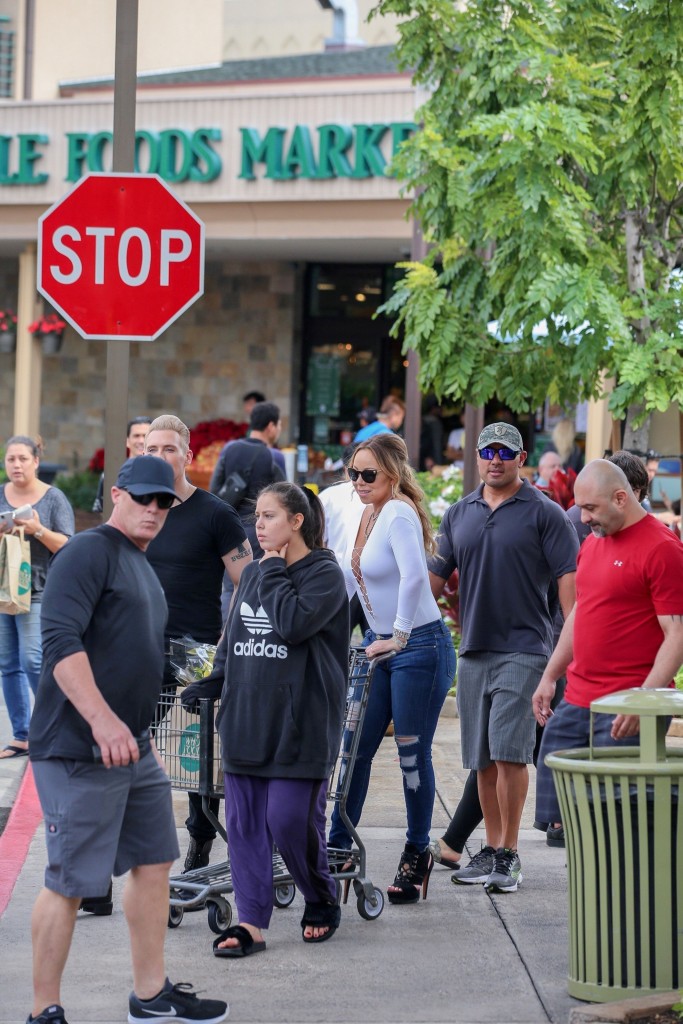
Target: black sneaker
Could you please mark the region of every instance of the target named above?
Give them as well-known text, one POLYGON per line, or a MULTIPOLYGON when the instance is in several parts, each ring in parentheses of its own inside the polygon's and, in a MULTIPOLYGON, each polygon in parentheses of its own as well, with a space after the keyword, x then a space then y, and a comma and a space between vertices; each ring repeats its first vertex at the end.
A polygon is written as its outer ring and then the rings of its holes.
POLYGON ((494 868, 484 885, 488 892, 515 892, 522 881, 521 862, 516 850, 505 848, 500 848, 495 851, 494 868))
POLYGON ((169 1022, 176 1024, 193 1024, 198 1021, 204 1024, 217 1024, 228 1016, 229 1006, 223 1001, 198 998, 189 983, 179 983, 172 985, 167 977, 163 989, 154 999, 142 1001, 132 992, 129 998, 129 1008, 128 1021, 132 1024, 141 1024, 146 1021, 169 1022))
POLYGON ((554 847, 565 848, 565 833, 562 824, 555 828, 552 824, 549 824, 546 833, 546 842, 549 847, 554 847))
POLYGON ((95 916, 110 916, 113 911, 113 902, 112 895, 113 889, 112 882, 110 882, 107 894, 102 897, 86 897, 82 899, 79 909, 95 916))
POLYGON ((473 884, 486 882, 494 867, 494 859, 496 851, 490 846, 486 846, 481 848, 479 852, 473 856, 468 865, 460 869, 451 876, 451 881, 455 884, 473 884))
POLYGON ((68 1024, 65 1017, 63 1008, 56 1003, 45 1008, 38 1017, 33 1017, 30 1013, 25 1024, 68 1024))
POLYGON ((183 873, 208 866, 213 842, 213 840, 199 841, 191 836, 184 864, 183 873))

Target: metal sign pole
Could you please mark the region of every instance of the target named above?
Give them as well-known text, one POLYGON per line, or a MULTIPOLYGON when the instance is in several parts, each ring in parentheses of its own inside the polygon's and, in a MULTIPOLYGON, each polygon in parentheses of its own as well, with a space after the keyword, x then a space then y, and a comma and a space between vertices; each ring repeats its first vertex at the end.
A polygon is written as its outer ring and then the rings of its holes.
MULTIPOLYGON (((113 172, 118 173, 134 172, 138 13, 138 0, 117 0, 116 15, 114 108, 113 115, 113 172)), ((104 519, 108 519, 112 511, 111 490, 119 467, 125 457, 125 433, 128 416, 129 366, 130 343, 126 341, 108 341, 107 346, 107 360, 105 406, 105 454, 104 519)))

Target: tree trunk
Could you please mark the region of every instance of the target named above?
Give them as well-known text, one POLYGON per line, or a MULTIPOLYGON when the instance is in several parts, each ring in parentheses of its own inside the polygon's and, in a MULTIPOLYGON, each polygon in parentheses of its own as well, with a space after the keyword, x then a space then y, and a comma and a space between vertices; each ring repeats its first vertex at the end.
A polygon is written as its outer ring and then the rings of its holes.
POLYGON ((632 406, 628 409, 623 445, 624 449, 630 451, 644 455, 649 450, 649 434, 652 417, 650 413, 638 428, 633 426, 633 419, 640 413, 642 413, 643 406, 632 406))
MULTIPOLYGON (((627 278, 629 291, 634 295, 643 294, 646 286, 642 232, 642 217, 640 211, 627 211, 625 217, 625 238, 627 265, 627 278)), ((623 445, 624 449, 644 453, 649 449, 649 433, 651 421, 650 414, 637 429, 632 422, 643 410, 642 404, 628 407, 623 445)), ((643 344, 651 330, 651 323, 648 316, 631 321, 635 344, 643 344)))

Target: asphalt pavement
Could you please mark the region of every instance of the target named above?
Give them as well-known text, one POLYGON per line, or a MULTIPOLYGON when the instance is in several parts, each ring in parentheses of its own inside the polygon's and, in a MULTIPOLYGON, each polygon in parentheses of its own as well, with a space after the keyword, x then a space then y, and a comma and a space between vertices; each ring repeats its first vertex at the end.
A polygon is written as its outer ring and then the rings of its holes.
MULTIPOLYGON (((230 1020, 249 1022, 351 1022, 357 1024, 444 1022, 451 1024, 567 1024, 571 1007, 583 1005, 567 996, 567 906, 564 852, 546 847, 544 836, 533 829, 533 770, 519 847, 524 879, 517 894, 487 895, 482 886, 454 886, 449 869, 434 867, 426 901, 402 908, 388 905, 375 921, 359 916, 353 891, 343 911, 342 924, 331 941, 318 945, 303 945, 299 923, 304 903, 298 893, 290 908, 274 910, 265 953, 243 961, 215 960, 206 911, 186 913, 180 926, 167 932, 168 974, 175 981, 188 981, 207 995, 226 998, 231 1004, 230 1020)), ((125 1020, 131 977, 126 924, 121 908, 122 879, 115 882, 113 916, 103 919, 80 914, 64 979, 62 998, 70 1024, 119 1024, 125 1020)), ((24 1022, 31 1007, 30 911, 42 883, 45 856, 42 828, 37 827, 0 923, 0 1024, 24 1022)), ((386 737, 377 756, 360 832, 368 853, 368 875, 383 890, 392 880, 403 844, 405 814, 395 742, 386 737)), ((440 835, 459 797, 466 775, 461 766, 457 718, 441 717, 433 747, 438 790, 431 835, 440 835)), ((0 823, 15 800, 27 766, 24 758, 0 762, 0 823)), ((174 793, 174 807, 183 857, 187 842, 185 830, 186 794, 174 793)), ((0 700, 0 742, 10 740, 6 712, 0 700)), ((470 855, 479 848, 484 834, 477 830, 469 845, 470 855)), ((5 858, 0 863, 0 882, 12 869, 5 858)), ((219 841, 214 846, 215 860, 225 856, 219 841)))

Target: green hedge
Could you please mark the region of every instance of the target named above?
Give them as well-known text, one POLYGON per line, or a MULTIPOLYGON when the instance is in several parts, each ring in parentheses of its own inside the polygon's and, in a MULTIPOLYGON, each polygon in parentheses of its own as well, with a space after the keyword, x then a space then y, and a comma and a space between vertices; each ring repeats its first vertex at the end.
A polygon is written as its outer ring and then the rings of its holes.
POLYGON ((97 493, 100 474, 86 471, 65 474, 58 474, 53 484, 64 493, 71 504, 72 508, 90 512, 97 493))

